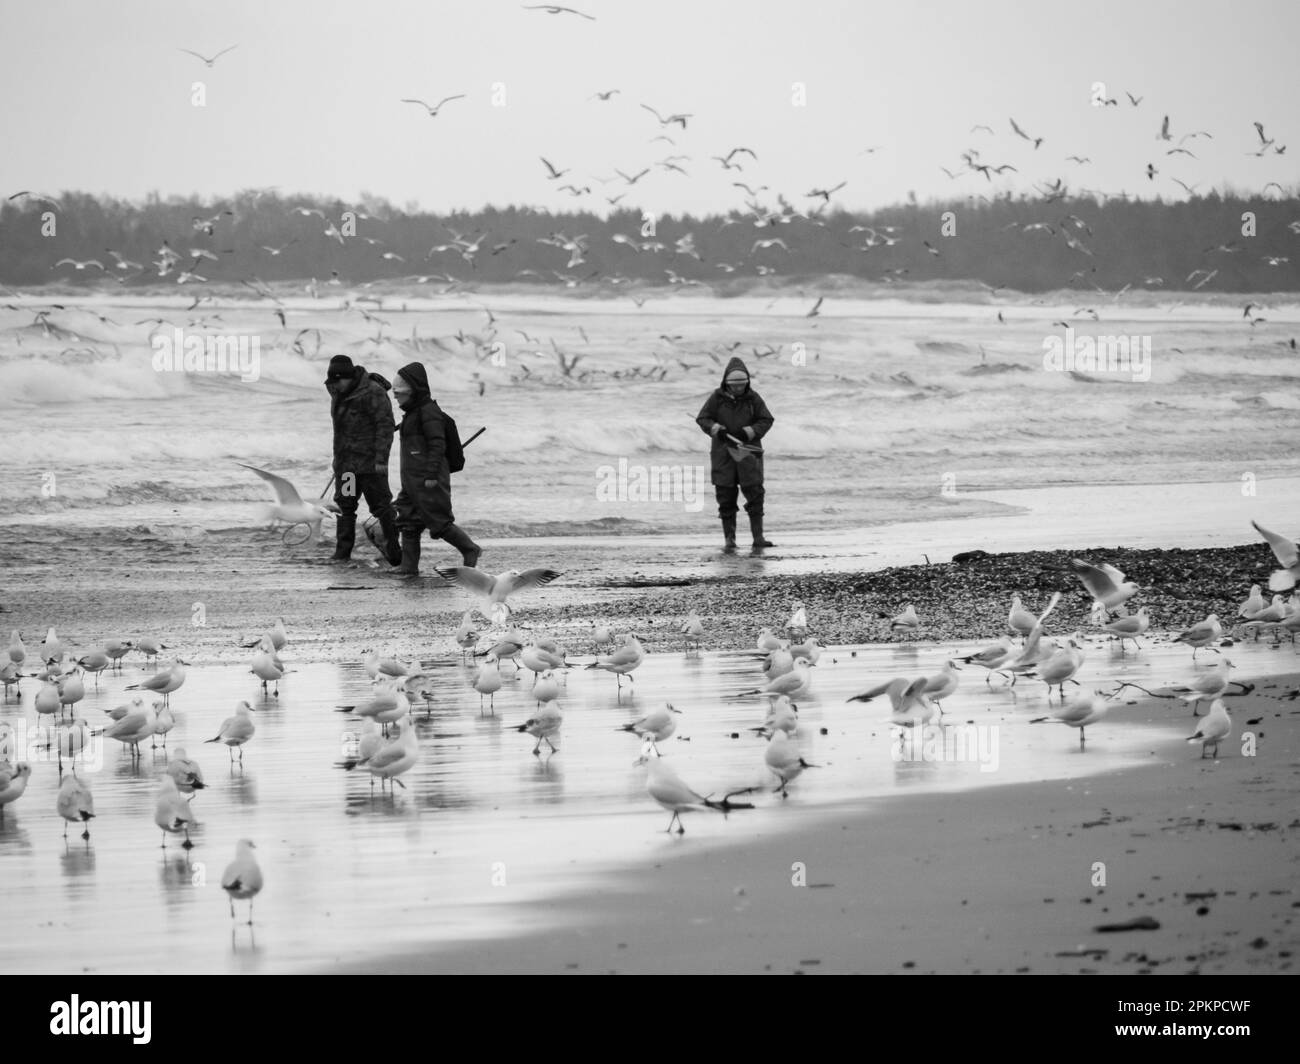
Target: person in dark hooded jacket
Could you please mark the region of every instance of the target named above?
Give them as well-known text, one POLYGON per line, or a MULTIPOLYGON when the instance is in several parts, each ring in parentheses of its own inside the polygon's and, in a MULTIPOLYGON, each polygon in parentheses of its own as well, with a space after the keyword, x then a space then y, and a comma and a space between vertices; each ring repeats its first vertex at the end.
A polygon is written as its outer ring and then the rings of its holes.
POLYGON ((743 491, 755 550, 775 545, 763 537, 764 500, 762 439, 773 425, 774 419, 760 395, 751 388, 748 370, 740 358, 733 357, 726 366, 721 386, 707 398, 696 420, 701 429, 713 439, 711 451, 711 480, 714 486, 724 533, 724 551, 735 552, 738 493, 743 491), (743 442, 744 448, 729 441, 728 437, 743 442))
POLYGON ((444 540, 462 552, 463 566, 474 568, 482 551, 467 534, 454 523, 450 489, 450 471, 446 455, 447 422, 437 403, 431 396, 426 370, 421 363, 413 362, 401 368, 393 387, 394 396, 404 413, 399 429, 401 490, 396 500, 397 522, 401 532, 401 573, 410 576, 418 575, 422 532, 427 528, 432 538, 444 540))
POLYGON ((388 463, 395 425, 386 380, 377 374, 370 375, 363 366, 354 366, 349 356, 339 355, 331 358, 325 383, 331 397, 331 414, 333 425, 333 469, 335 476, 335 501, 339 509, 334 560, 349 560, 355 542, 358 500, 363 495, 372 515, 377 519, 384 534, 390 564, 397 565, 400 560, 393 499, 388 479, 388 463))

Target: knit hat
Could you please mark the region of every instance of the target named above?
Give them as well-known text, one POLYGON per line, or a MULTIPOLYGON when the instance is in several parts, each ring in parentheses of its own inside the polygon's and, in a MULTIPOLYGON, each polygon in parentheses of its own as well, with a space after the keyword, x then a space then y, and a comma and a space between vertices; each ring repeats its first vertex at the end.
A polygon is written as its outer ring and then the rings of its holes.
POLYGON ((343 355, 336 355, 331 358, 327 374, 326 382, 333 380, 346 379, 352 377, 355 372, 355 367, 350 357, 343 355))

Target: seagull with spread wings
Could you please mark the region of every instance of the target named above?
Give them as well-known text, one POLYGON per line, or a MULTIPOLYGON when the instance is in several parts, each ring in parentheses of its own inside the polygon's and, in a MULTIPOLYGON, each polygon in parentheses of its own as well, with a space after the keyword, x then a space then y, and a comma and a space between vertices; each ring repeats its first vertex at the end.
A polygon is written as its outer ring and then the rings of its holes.
POLYGON ((1097 566, 1078 559, 1072 559, 1070 563, 1071 568, 1094 599, 1109 612, 1131 598, 1140 589, 1136 583, 1126 582, 1124 574, 1116 568, 1108 564, 1097 566))
POLYGON ((539 10, 544 11, 550 14, 556 14, 567 13, 576 15, 591 21, 596 21, 595 17, 586 14, 578 10, 562 6, 561 5, 520 5, 526 10, 539 10))
POLYGON ((424 101, 419 99, 409 98, 404 98, 399 102, 405 102, 417 104, 425 108, 430 117, 436 117, 441 109, 446 103, 457 99, 466 98, 466 94, 458 94, 441 99, 436 105, 431 105, 424 101))
POLYGON ((687 127, 687 120, 695 116, 688 114, 676 113, 665 116, 661 115, 656 109, 642 103, 639 106, 651 113, 657 118, 661 125, 665 126, 675 123, 679 124, 684 131, 687 127))
POLYGON ((279 520, 287 522, 291 527, 305 523, 309 528, 309 541, 319 538, 322 519, 333 512, 323 506, 304 502, 295 486, 285 478, 245 463, 237 463, 242 467, 250 470, 269 484, 276 498, 276 502, 268 507, 266 513, 271 521, 279 520))
POLYGON ((514 570, 502 573, 495 577, 478 569, 464 566, 455 566, 435 569, 439 575, 465 590, 483 596, 488 604, 488 611, 495 622, 504 623, 511 613, 507 598, 513 593, 548 584, 561 576, 559 572, 550 569, 536 568, 521 572, 514 570))
POLYGON ((210 58, 188 49, 178 49, 181 51, 196 57, 205 63, 207 67, 213 68, 217 59, 238 47, 238 45, 234 45, 220 51, 210 58))
POLYGON ((1268 543, 1278 562, 1283 568, 1272 573, 1269 580, 1269 588, 1276 592, 1284 592, 1293 588, 1300 579, 1300 551, 1295 543, 1279 534, 1268 530, 1252 520, 1253 527, 1268 543))

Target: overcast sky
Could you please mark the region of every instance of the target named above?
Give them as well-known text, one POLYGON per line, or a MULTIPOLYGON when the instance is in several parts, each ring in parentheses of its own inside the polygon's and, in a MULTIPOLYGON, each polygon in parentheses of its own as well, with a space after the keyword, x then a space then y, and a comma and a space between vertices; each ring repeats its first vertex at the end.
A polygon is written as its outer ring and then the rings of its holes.
POLYGON ((0 0, 4 28, 1 192, 80 190, 137 198, 147 193, 219 195, 262 185, 352 199, 362 191, 437 211, 493 204, 608 209, 603 198, 628 190, 613 168, 632 174, 676 153, 689 177, 655 167, 623 202, 660 213, 724 211, 744 199, 732 181, 764 184, 806 207, 808 191, 847 182, 832 201, 847 208, 994 190, 1064 177, 1071 187, 1184 197, 1173 176, 1203 191, 1228 182, 1242 191, 1300 184, 1300 66, 1293 54, 1300 18, 1296 0, 1121 0, 970 3, 966 0, 573 0, 597 21, 533 11, 503 0, 38 0, 0 0), (1017 167, 992 183, 974 172, 949 181, 969 146, 990 163, 1017 167), (743 144, 759 155, 738 173, 708 158, 743 144), (640 104, 692 115, 685 130, 661 126, 640 104), (401 98, 438 99, 460 93, 435 119, 401 98), (1256 120, 1287 152, 1257 158, 1256 120), (1214 134, 1182 143, 1199 158, 1164 154, 1199 129, 1214 134), (209 55, 233 45, 211 70, 181 47, 209 55), (548 182, 540 155, 571 173, 548 182), (1092 106, 1094 81, 1119 105, 1092 106), (556 187, 572 180, 592 193, 575 199, 556 187), (194 81, 204 82, 206 107, 191 104, 194 81), (1164 113, 1170 115, 1171 142, 1156 140, 1164 113), (1012 134, 1012 117, 1041 147, 1012 134), (589 99, 594 92, 618 88, 609 103, 589 99), (663 131, 678 143, 650 142, 663 131))

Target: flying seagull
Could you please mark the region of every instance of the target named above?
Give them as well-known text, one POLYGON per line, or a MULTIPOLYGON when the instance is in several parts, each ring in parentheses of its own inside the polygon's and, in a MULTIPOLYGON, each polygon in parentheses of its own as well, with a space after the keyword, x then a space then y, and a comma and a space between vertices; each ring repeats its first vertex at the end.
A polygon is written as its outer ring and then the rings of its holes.
POLYGON ((312 538, 319 537, 322 520, 330 512, 322 506, 305 503, 294 485, 283 477, 244 463, 237 463, 256 474, 270 485, 276 497, 276 503, 269 507, 268 513, 271 518, 288 522, 291 526, 304 523, 309 526, 312 538))
POLYGON ((226 53, 235 49, 239 45, 234 45, 220 51, 210 58, 188 49, 178 49, 183 52, 192 55, 201 60, 210 68, 214 67, 216 60, 226 53))
POLYGON ((493 619, 500 617, 502 621, 510 615, 510 608, 506 600, 511 593, 548 584, 563 574, 549 569, 536 568, 525 571, 509 571, 494 577, 476 568, 455 566, 435 569, 439 575, 462 588, 483 596, 488 601, 493 619))
POLYGON ((687 127, 687 120, 694 115, 675 113, 666 117, 660 114, 656 109, 644 104, 638 105, 653 114, 659 120, 660 124, 665 126, 676 122, 685 130, 687 127))
POLYGON ((436 117, 441 107, 446 103, 456 99, 465 98, 465 94, 459 94, 444 98, 435 105, 431 106, 423 100, 407 98, 402 99, 401 102, 407 102, 417 104, 425 107, 430 117, 436 117))
POLYGON ((541 10, 553 15, 555 14, 568 13, 576 15, 591 21, 597 21, 594 17, 571 8, 555 5, 520 5, 526 10, 541 10))

